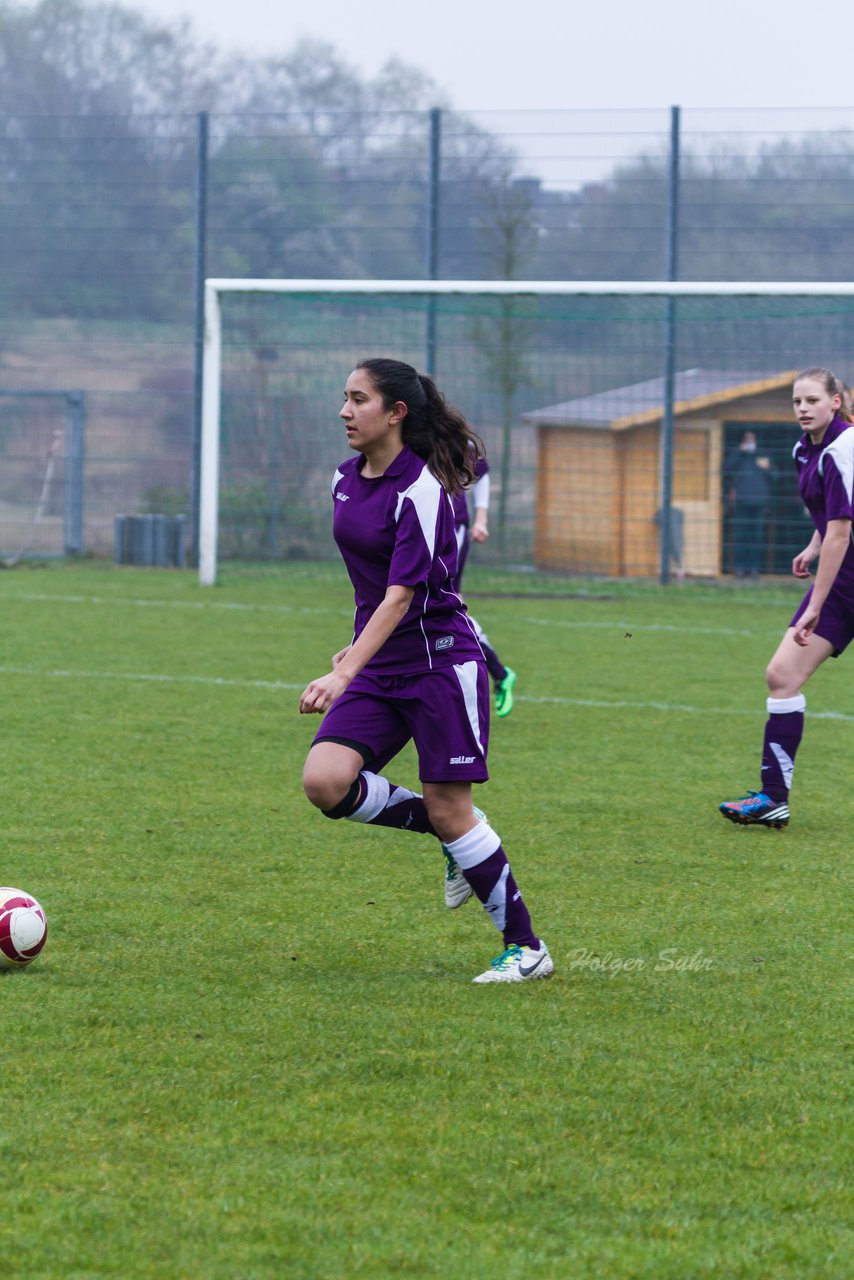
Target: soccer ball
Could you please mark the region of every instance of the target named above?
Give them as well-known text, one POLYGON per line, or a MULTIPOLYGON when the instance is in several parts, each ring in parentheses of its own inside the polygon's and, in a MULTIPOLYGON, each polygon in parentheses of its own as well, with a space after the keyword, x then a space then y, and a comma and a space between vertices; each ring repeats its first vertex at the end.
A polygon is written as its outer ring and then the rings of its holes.
POLYGON ((44 911, 38 902, 30 895, 16 888, 2 887, 0 891, 0 969, 17 969, 28 965, 42 951, 47 935, 47 924, 44 911))

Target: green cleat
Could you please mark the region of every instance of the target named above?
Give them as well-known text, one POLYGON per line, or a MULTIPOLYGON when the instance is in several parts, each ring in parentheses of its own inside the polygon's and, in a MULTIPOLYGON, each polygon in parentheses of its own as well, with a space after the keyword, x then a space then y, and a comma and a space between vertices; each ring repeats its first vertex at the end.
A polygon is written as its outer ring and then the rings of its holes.
POLYGON ((504 717, 510 714, 514 705, 513 690, 516 680, 516 674, 511 668, 506 668, 506 674, 503 680, 495 686, 495 708, 497 717, 504 717))

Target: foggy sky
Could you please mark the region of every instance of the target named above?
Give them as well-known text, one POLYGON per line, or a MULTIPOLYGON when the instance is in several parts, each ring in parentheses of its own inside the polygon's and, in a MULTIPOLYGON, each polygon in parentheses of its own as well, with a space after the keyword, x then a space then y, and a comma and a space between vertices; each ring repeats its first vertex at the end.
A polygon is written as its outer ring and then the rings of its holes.
POLYGON ((120 0, 125 5, 162 19, 189 16, 197 33, 225 49, 255 53, 287 52, 303 36, 326 39, 364 75, 372 75, 389 57, 396 56, 427 71, 449 95, 452 105, 465 110, 709 107, 854 106, 854 86, 838 51, 853 47, 853 7, 817 0, 807 10, 773 0, 594 0, 366 0, 314 0, 306 4, 278 0, 120 0))

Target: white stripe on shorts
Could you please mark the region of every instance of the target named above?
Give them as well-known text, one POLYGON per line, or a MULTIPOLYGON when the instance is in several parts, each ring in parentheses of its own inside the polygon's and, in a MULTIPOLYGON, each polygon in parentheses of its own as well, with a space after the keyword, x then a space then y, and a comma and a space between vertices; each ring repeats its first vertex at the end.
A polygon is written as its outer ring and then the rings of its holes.
POLYGON ((477 690, 479 665, 477 661, 472 660, 461 664, 455 664, 454 669, 463 693, 467 715, 473 734, 482 754, 484 750, 479 719, 477 690))

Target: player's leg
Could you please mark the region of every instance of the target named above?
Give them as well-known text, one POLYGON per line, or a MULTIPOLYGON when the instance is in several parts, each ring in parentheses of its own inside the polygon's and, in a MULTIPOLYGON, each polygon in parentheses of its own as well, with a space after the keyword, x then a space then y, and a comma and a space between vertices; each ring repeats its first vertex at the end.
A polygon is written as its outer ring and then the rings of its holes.
MULTIPOLYGON (((513 691, 516 680, 516 673, 502 663, 485 632, 469 611, 469 618, 482 649, 484 657, 494 688, 495 711, 498 717, 506 717, 512 711, 514 702, 513 691)), ((459 525, 456 531, 458 558, 456 580, 457 591, 461 589, 462 576, 471 542, 470 532, 467 526, 459 525)))
POLYGON ((352 747, 335 741, 320 741, 313 744, 306 759, 303 771, 303 788, 309 801, 323 812, 332 811, 339 807, 349 794, 363 762, 361 754, 352 747))
MULTIPOLYGON (((418 752, 420 776, 424 785, 434 780, 486 781, 488 777, 486 761, 489 727, 489 682, 482 662, 470 662, 413 677, 397 691, 397 707, 408 726, 408 731, 418 752)), ((450 909, 461 908, 473 895, 473 890, 443 841, 441 847, 445 860, 443 887, 445 905, 450 909)), ((484 812, 472 804, 469 796, 468 821, 485 820, 484 812)))
POLYGON ((505 952, 478 981, 520 981, 535 977, 547 977, 553 970, 553 963, 544 942, 534 933, 528 912, 499 837, 487 820, 472 809, 471 784, 488 780, 486 757, 488 744, 489 680, 483 663, 471 661, 420 678, 419 698, 410 707, 413 739, 419 756, 419 767, 428 815, 446 850, 504 938, 505 952))
POLYGON ((379 772, 403 747, 411 736, 406 724, 387 700, 363 693, 348 691, 334 703, 325 716, 316 736, 304 768, 303 783, 307 797, 330 818, 346 818, 353 821, 435 835, 421 795, 391 782, 379 772))
POLYGON ((434 826, 495 927, 501 932, 505 949, 485 973, 473 979, 478 983, 519 981, 548 976, 553 972, 554 966, 546 945, 534 932, 528 910, 514 877, 500 838, 485 818, 479 819, 472 809, 470 783, 424 783, 425 800, 434 826))
POLYGON ((802 691, 809 678, 834 653, 834 646, 830 640, 814 633, 806 647, 794 641, 794 629, 789 628, 769 665, 766 674, 769 695, 767 701, 768 720, 765 727, 762 762, 762 790, 776 801, 788 803, 797 751, 803 735, 806 700, 802 691))
POLYGON ((794 628, 789 627, 765 672, 768 689, 767 708, 768 716, 764 731, 760 789, 720 805, 720 810, 725 817, 739 825, 762 825, 779 829, 786 826, 790 818, 789 802, 795 759, 803 734, 806 701, 802 689, 811 676, 835 651, 834 643, 815 633, 805 647, 794 641, 794 628))
POLYGON ((508 716, 513 707, 513 691, 517 677, 515 672, 503 664, 484 630, 470 612, 469 618, 481 647, 489 674, 493 682, 496 716, 503 717, 508 716))

